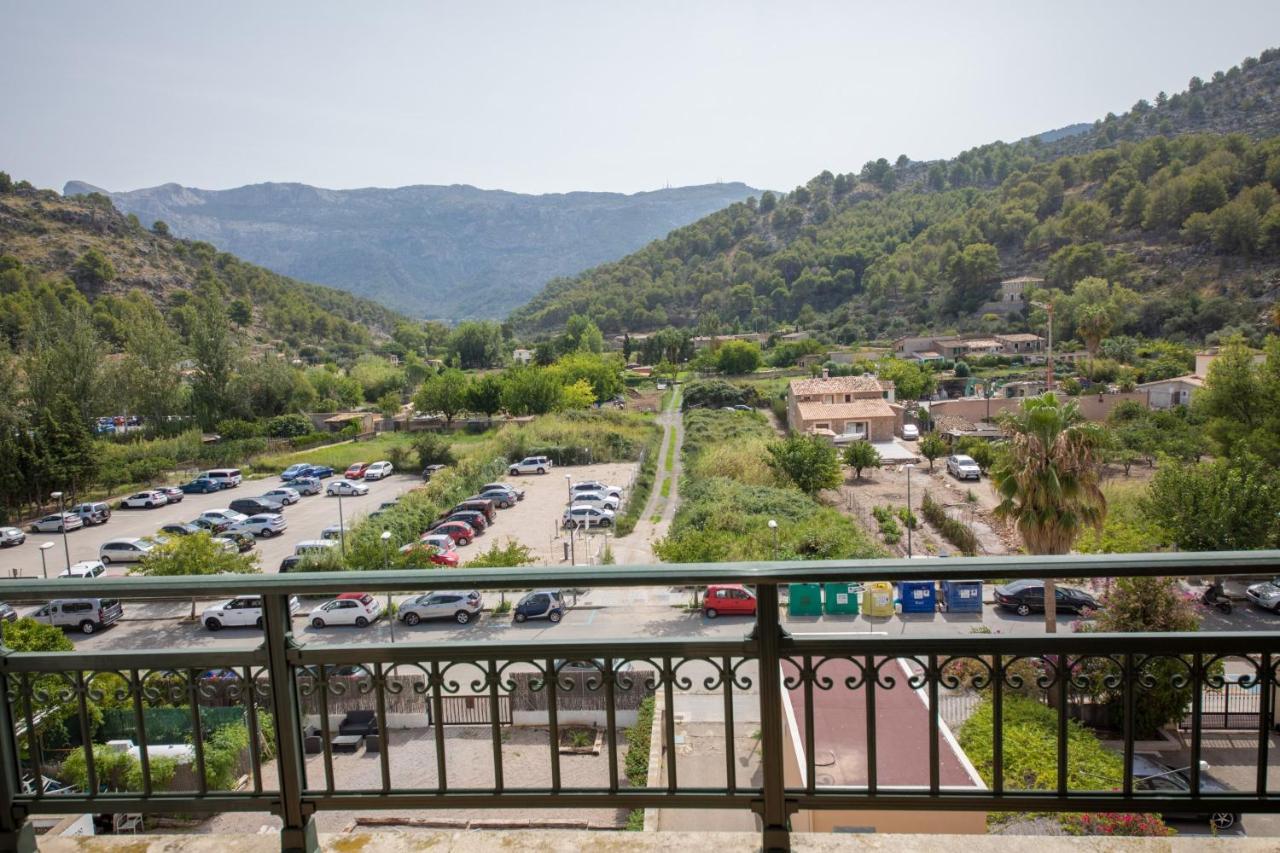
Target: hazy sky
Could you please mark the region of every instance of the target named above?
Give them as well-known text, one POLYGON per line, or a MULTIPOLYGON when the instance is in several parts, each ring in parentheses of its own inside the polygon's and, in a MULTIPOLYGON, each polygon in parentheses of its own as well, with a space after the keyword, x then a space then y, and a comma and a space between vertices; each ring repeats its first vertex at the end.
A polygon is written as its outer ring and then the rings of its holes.
POLYGON ((457 182, 528 192, 636 190, 738 179, 762 188, 789 189, 824 169, 847 172, 876 157, 940 158, 997 139, 1006 140, 1127 109, 1139 98, 1181 90, 1192 75, 1208 76, 1280 42, 1280 2, 913 2, 456 2, 134 2, 6 0, 0 18, 5 34, 0 69, 0 168, 49 188, 77 178, 117 191, 169 182, 216 189, 263 181, 297 181, 337 188, 457 182))

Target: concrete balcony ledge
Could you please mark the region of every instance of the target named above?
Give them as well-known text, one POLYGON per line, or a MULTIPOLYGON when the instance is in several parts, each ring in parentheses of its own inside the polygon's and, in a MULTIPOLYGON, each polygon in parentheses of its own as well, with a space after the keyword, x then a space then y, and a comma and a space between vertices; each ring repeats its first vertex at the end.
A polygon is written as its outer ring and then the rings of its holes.
MULTIPOLYGON (((675 850, 714 850, 718 853, 754 853, 761 848, 758 833, 573 831, 547 830, 459 832, 437 831, 383 831, 320 835, 324 853, 483 853, 518 850, 533 853, 609 853, 616 851, 659 853, 675 850)), ((1198 853, 1202 851, 1231 851, 1235 853, 1272 853, 1277 849, 1275 838, 1213 837, 1132 838, 881 834, 871 835, 794 833, 791 846, 798 853, 931 853, 938 850, 963 849, 967 853, 1082 853, 1089 850, 1110 853, 1198 853)), ((277 853, 280 849, 277 835, 210 835, 162 835, 61 837, 39 840, 41 853, 227 853, 277 853)))

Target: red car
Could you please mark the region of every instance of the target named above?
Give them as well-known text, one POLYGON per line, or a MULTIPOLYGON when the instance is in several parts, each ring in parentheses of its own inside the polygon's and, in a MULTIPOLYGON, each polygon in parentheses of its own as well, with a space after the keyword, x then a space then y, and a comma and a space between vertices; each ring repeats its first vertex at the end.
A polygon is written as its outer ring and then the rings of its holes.
POLYGON ((703 612, 709 618, 715 618, 720 615, 755 615, 757 600, 754 594, 741 585, 735 584, 713 585, 707 587, 703 602, 703 612))
POLYGON ((450 536, 455 544, 465 546, 475 539, 475 530, 469 524, 459 521, 445 521, 432 528, 430 533, 442 534, 450 536))
POLYGON ((349 480, 362 479, 366 470, 369 466, 369 463, 357 463, 350 465, 344 474, 344 478, 349 480))
POLYGON ((458 552, 452 549, 443 550, 433 545, 425 543, 414 543, 401 549, 401 553, 421 553, 427 555, 432 564, 449 568, 454 568, 458 567, 460 560, 458 552))

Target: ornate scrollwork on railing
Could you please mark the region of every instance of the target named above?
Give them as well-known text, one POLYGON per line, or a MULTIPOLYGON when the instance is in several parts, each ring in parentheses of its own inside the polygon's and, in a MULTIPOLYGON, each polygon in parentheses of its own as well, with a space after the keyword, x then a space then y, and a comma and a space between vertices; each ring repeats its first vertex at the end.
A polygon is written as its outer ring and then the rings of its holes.
POLYGON ((1210 689, 1221 690, 1228 684, 1225 662, 1229 660, 1245 662, 1252 667, 1253 673, 1238 673, 1233 675, 1230 682, 1242 689, 1251 690, 1260 686, 1265 676, 1260 658, 1250 655, 1215 654, 1203 660, 1201 666, 1201 675, 1203 686, 1210 689))
MULTIPOLYGON (((642 683, 646 690, 655 690, 659 687, 665 685, 668 674, 666 667, 651 658, 638 657, 636 658, 621 658, 614 661, 614 665, 616 673, 615 682, 623 690, 630 690, 635 682, 635 669, 622 669, 623 664, 630 664, 647 663, 652 669, 642 683)), ((674 673, 674 669, 670 671, 674 673)))
POLYGON ((1080 691, 1091 692, 1100 686, 1108 691, 1117 691, 1122 689, 1127 675, 1123 656, 1096 653, 1080 655, 1067 659, 1067 675, 1071 687, 1080 691))
POLYGON ((187 702, 189 698, 190 671, 182 669, 157 669, 145 671, 141 676, 143 697, 147 702, 155 704, 163 703, 178 704, 187 702))
POLYGON ((1063 672, 1059 659, 1054 655, 1013 655, 1003 660, 1000 667, 1002 684, 1013 691, 1021 691, 1028 687, 1027 678, 1034 676, 1034 685, 1041 690, 1048 690, 1056 686, 1063 672), (1028 673, 1016 665, 1021 661, 1025 661, 1033 672, 1028 673))
POLYGON ((938 661, 938 682, 940 686, 950 690, 965 688, 982 691, 987 688, 996 677, 993 663, 989 658, 975 654, 959 654, 945 656, 938 661), (976 671, 961 671, 974 668, 976 664, 976 671))
POLYGON ((1134 683, 1144 690, 1151 690, 1165 686, 1178 690, 1189 687, 1199 673, 1197 666, 1190 657, 1172 654, 1148 654, 1136 659, 1132 676, 1134 683), (1150 671, 1152 664, 1163 660, 1172 665, 1170 671, 1158 675, 1150 671), (1161 684, 1161 680, 1167 681, 1167 685, 1161 684))

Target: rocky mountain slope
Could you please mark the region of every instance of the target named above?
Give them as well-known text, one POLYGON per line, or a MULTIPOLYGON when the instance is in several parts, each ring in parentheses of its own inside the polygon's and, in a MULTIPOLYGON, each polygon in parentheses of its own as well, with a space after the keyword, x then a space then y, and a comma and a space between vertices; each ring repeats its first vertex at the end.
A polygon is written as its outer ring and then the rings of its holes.
POLYGON ((584 192, 535 196, 463 186, 412 186, 390 189, 328 190, 300 184, 260 184, 225 190, 201 190, 173 184, 112 194, 74 180, 65 186, 65 196, 102 191, 124 212, 136 214, 147 226, 160 219, 177 235, 205 241, 281 273, 347 290, 414 316, 446 320, 501 317, 533 296, 547 281, 623 255, 702 216, 758 193, 742 183, 702 185, 626 195, 584 192))

